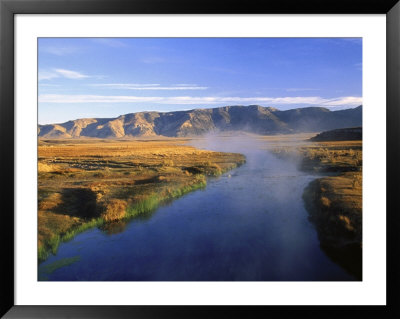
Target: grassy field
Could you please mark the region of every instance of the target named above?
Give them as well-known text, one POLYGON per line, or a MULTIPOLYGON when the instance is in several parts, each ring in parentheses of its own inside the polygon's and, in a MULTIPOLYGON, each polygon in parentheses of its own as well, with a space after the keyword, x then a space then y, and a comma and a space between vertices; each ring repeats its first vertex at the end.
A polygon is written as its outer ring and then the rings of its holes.
POLYGON ((341 265, 357 278, 361 280, 362 276, 362 141, 308 142, 304 141, 301 145, 276 147, 273 151, 277 156, 290 159, 297 162, 301 170, 325 174, 330 176, 319 178, 310 183, 305 190, 303 197, 311 220, 316 225, 321 246, 328 256, 341 265))
POLYGON ((50 253, 56 253, 59 243, 71 239, 78 233, 96 226, 109 233, 121 231, 126 220, 138 216, 145 218, 160 205, 194 190, 206 187, 206 176, 217 176, 245 162, 244 156, 240 154, 215 152, 201 150, 185 145, 186 139, 165 139, 156 140, 102 140, 96 139, 78 140, 39 140, 38 149, 38 260, 44 261, 50 253))

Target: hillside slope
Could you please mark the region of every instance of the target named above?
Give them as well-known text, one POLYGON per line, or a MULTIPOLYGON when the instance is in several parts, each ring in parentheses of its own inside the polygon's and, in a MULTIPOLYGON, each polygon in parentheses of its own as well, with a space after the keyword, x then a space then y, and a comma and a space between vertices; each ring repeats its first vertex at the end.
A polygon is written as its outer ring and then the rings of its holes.
POLYGON ((96 118, 80 119, 58 124, 38 125, 38 136, 46 138, 70 138, 83 137, 116 138, 143 136, 165 136, 172 137, 195 136, 217 131, 233 131, 237 130, 261 134, 269 134, 323 131, 340 128, 362 126, 362 106, 352 109, 336 111, 331 111, 325 108, 317 107, 300 108, 283 111, 270 107, 255 105, 249 106, 228 106, 209 109, 196 109, 187 111, 165 112, 141 112, 122 115, 116 118, 96 118))
POLYGON ((327 131, 325 131, 321 133, 310 139, 312 141, 318 142, 327 141, 343 141, 358 140, 362 140, 362 127, 352 127, 350 128, 344 128, 327 131))

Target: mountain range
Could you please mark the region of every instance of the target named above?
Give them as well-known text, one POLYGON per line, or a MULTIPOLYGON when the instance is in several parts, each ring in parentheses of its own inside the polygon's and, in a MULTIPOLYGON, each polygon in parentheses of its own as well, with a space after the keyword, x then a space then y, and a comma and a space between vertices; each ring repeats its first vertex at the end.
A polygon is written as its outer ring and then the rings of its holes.
POLYGON ((88 118, 73 120, 64 123, 54 124, 38 125, 38 136, 44 138, 75 138, 82 137, 115 138, 150 136, 182 137, 203 135, 210 132, 227 131, 242 131, 260 134, 279 134, 305 132, 318 132, 341 128, 362 126, 362 106, 350 109, 334 111, 321 107, 314 107, 300 108, 283 111, 274 108, 255 105, 247 106, 229 106, 206 109, 195 109, 186 111, 164 112, 157 112, 151 111, 125 114, 114 118, 88 118))

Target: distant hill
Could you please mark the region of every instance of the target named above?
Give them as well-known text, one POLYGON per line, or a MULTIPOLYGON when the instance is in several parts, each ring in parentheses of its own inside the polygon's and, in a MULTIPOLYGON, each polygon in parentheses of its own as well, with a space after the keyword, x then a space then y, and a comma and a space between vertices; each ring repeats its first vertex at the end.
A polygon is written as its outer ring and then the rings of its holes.
POLYGON ((317 141, 315 142, 324 141, 343 141, 358 140, 362 140, 362 127, 353 127, 351 128, 345 128, 332 130, 323 132, 310 139, 312 141, 317 141))
POLYGON ((173 137, 196 136, 215 131, 242 131, 260 134, 270 134, 324 131, 339 128, 362 126, 362 105, 356 108, 337 111, 331 111, 325 108, 317 107, 300 108, 283 111, 270 107, 256 105, 248 106, 228 106, 209 109, 196 109, 187 111, 165 112, 142 112, 126 114, 115 118, 94 118, 80 119, 58 124, 38 125, 38 136, 45 138, 71 138, 84 137, 115 138, 149 136, 162 136, 173 137))

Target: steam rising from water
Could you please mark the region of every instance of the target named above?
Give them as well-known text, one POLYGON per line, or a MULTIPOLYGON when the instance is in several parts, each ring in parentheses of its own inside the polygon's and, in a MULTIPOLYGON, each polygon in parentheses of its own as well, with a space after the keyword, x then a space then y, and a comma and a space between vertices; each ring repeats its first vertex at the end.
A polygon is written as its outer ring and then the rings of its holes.
POLYGON ((243 153, 246 157, 245 164, 216 178, 210 178, 205 190, 191 193, 159 209, 149 220, 135 220, 128 224, 124 232, 108 235, 96 229, 79 235, 71 241, 60 246, 57 256, 49 258, 41 267, 58 259, 81 255, 80 261, 51 274, 50 280, 77 280, 75 275, 79 273, 79 280, 139 280, 172 281, 176 280, 203 281, 240 281, 257 280, 261 281, 326 280, 353 280, 350 276, 328 258, 320 249, 316 231, 308 220, 302 198, 304 187, 316 177, 298 171, 296 163, 279 159, 268 150, 272 147, 279 146, 277 140, 248 134, 210 134, 204 137, 194 139, 189 143, 198 148, 210 150, 243 153))
MULTIPOLYGON (((255 201, 263 201, 269 197, 269 206, 274 203, 276 211, 281 211, 282 205, 294 200, 298 203, 301 198, 302 192, 308 181, 316 177, 298 178, 309 176, 298 170, 296 161, 291 161, 280 159, 273 154, 270 149, 282 144, 267 140, 260 136, 247 134, 231 135, 210 134, 201 139, 193 140, 190 144, 198 148, 216 151, 241 153, 246 156, 246 163, 234 173, 227 175, 233 178, 231 182, 235 183, 234 177, 240 175, 246 175, 245 179, 241 180, 243 190, 242 195, 236 200, 239 202, 232 206, 240 206, 244 200, 255 201), (263 196, 260 198, 254 198, 254 196, 263 196)), ((291 223, 287 223, 292 227, 296 227, 296 223, 291 223)), ((289 215, 291 212, 281 212, 289 215)))
MULTIPOLYGON (((190 144, 198 148, 216 151, 241 153, 246 156, 246 164, 231 175, 228 173, 229 183, 233 184, 237 183, 236 189, 242 189, 226 201, 223 198, 219 199, 225 203, 229 202, 229 209, 239 211, 250 219, 257 213, 253 210, 258 209, 268 215, 267 219, 267 227, 265 231, 270 232, 268 237, 271 242, 266 243, 266 250, 272 243, 274 247, 268 267, 275 268, 277 278, 284 274, 285 278, 296 280, 298 267, 313 267, 308 263, 315 258, 315 253, 310 246, 311 242, 315 249, 318 243, 313 226, 309 223, 302 199, 303 190, 308 183, 318 176, 311 176, 298 170, 298 161, 291 161, 280 159, 271 152, 272 148, 280 146, 292 145, 297 141, 288 139, 283 144, 275 139, 269 140, 260 136, 242 133, 244 134, 232 135, 210 134, 200 139, 192 140, 190 144), (239 174, 241 178, 236 182, 235 178, 239 174)), ((251 277, 251 273, 245 275, 251 277)))

